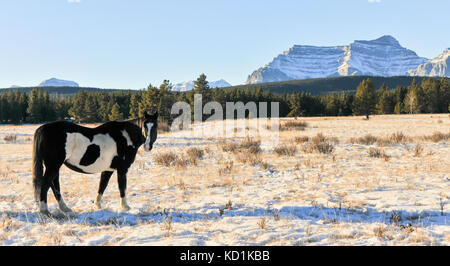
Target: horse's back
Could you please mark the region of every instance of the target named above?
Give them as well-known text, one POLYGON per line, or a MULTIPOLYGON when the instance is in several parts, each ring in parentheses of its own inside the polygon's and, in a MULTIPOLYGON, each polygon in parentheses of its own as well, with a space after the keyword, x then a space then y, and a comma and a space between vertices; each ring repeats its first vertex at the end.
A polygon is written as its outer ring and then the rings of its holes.
POLYGON ((45 124, 40 126, 36 131, 36 133, 40 132, 41 133, 50 134, 54 132, 59 133, 64 133, 68 131, 68 130, 72 131, 77 130, 80 126, 74 123, 67 121, 56 121, 54 122, 47 123, 45 124))

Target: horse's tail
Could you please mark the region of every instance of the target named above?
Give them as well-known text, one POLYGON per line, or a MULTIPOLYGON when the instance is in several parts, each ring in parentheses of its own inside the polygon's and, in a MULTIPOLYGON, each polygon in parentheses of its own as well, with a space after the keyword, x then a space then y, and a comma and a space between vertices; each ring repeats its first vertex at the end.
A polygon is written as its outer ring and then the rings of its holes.
POLYGON ((43 138, 42 128, 38 128, 35 133, 34 135, 33 142, 32 165, 32 170, 33 184, 35 201, 38 202, 40 201, 40 196, 41 186, 43 174, 43 170, 42 147, 42 136, 43 138))

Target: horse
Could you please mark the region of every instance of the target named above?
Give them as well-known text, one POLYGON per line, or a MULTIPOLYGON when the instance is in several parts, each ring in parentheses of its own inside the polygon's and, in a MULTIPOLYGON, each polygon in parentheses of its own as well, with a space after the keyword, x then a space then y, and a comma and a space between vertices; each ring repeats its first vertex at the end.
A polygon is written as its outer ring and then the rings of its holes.
POLYGON ((63 164, 73 171, 85 174, 92 174, 101 173, 98 194, 94 202, 97 208, 101 210, 101 198, 114 171, 117 171, 117 175, 120 195, 120 202, 122 210, 126 211, 130 210, 126 200, 127 171, 134 161, 139 147, 144 143, 144 150, 148 152, 152 150, 153 144, 157 139, 158 113, 149 115, 146 111, 143 116, 138 118, 124 121, 111 121, 94 128, 84 127, 68 121, 58 121, 45 124, 39 127, 35 132, 33 140, 32 171, 34 198, 41 214, 51 216, 47 206, 47 196, 49 188, 51 188, 61 211, 65 213, 73 211, 65 203, 60 193, 59 170, 63 164))

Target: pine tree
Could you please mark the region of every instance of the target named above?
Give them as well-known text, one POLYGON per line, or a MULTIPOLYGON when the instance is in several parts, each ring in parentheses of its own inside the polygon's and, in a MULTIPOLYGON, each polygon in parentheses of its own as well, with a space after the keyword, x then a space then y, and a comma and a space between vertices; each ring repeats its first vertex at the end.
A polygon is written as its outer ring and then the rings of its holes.
POLYGON ((411 114, 419 113, 420 111, 419 102, 419 98, 417 94, 417 90, 413 87, 411 87, 405 97, 404 102, 405 109, 411 114))
POLYGON ((339 111, 339 115, 347 116, 352 114, 353 96, 352 94, 347 94, 343 91, 340 95, 339 100, 341 104, 341 108, 339 111))
POLYGON ((20 109, 20 113, 21 119, 20 117, 21 122, 25 122, 27 119, 27 115, 28 101, 28 97, 26 93, 21 93, 19 101, 20 109))
POLYGON ((327 115, 336 116, 339 114, 340 107, 340 103, 338 95, 336 93, 332 93, 334 94, 328 95, 325 98, 325 103, 326 113, 327 115))
POLYGON ((120 111, 120 107, 118 103, 115 103, 113 106, 109 115, 109 120, 112 121, 116 121, 121 120, 123 119, 123 115, 120 111))
POLYGON ((20 112, 19 99, 20 95, 18 95, 11 90, 12 91, 9 91, 7 95, 7 99, 9 106, 9 116, 8 114, 9 120, 13 123, 18 123, 20 120, 20 112))
POLYGON ((209 82, 205 79, 207 78, 205 74, 203 73, 196 79, 198 80, 194 81, 194 88, 197 94, 198 93, 203 94, 208 90, 210 89, 208 83, 209 82))
POLYGON ((138 93, 133 93, 130 98, 130 110, 129 114, 130 118, 135 118, 139 117, 139 104, 142 99, 141 92, 136 92, 138 93))
POLYGON ((81 89, 73 99, 73 102, 71 107, 69 110, 69 115, 75 119, 76 121, 83 122, 85 121, 85 117, 84 110, 86 103, 87 95, 88 97, 87 91, 81 89))
POLYGON ((357 115, 366 115, 367 120, 370 114, 374 113, 376 104, 376 89, 371 79, 369 78, 364 80, 358 85, 353 104, 353 112, 357 115))
POLYGON ((390 114, 394 112, 394 107, 395 109, 394 102, 394 98, 392 93, 384 83, 377 92, 378 96, 378 100, 376 106, 376 110, 378 114, 390 114))
POLYGON ((0 122, 5 123, 7 123, 9 119, 9 105, 6 93, 1 93, 0 96, 0 122))
POLYGON ((448 110, 448 106, 450 106, 450 83, 449 79, 445 78, 441 78, 439 84, 441 96, 441 100, 439 104, 440 107, 439 110, 440 113, 444 113, 450 110, 448 110))
POLYGON ((91 93, 87 96, 84 106, 84 118, 83 118, 85 122, 94 122, 98 121, 98 115, 97 117, 98 112, 98 108, 97 101, 95 97, 95 94, 91 93))
POLYGON ((41 104, 42 104, 39 97, 39 90, 37 89, 32 89, 30 92, 28 108, 27 107, 27 112, 29 119, 30 122, 35 122, 35 123, 43 121, 43 118, 40 111, 41 111, 41 104))
POLYGON ((164 121, 169 121, 170 123, 171 117, 171 109, 173 104, 175 103, 173 95, 171 92, 173 86, 170 82, 169 80, 164 80, 159 89, 159 96, 158 111, 160 118, 164 121))
POLYGON ((158 88, 155 87, 150 84, 147 88, 147 91, 142 92, 142 100, 139 104, 139 116, 143 116, 144 112, 150 113, 156 111, 157 111, 160 100, 159 96, 159 92, 158 88))
POLYGON ((68 112, 71 106, 71 98, 62 96, 60 97, 59 97, 57 102, 55 106, 56 119, 61 120, 68 118, 69 115, 68 112))

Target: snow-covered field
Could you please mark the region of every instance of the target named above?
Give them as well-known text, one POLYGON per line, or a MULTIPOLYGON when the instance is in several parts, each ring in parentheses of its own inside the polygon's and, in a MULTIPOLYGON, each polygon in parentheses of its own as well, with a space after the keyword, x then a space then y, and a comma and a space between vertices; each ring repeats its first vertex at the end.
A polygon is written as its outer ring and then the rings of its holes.
POLYGON ((187 137, 186 131, 160 134, 153 150, 147 154, 141 149, 128 175, 128 203, 132 209, 127 212, 120 212, 118 186, 114 175, 104 195, 102 210, 96 210, 93 201, 97 194, 99 175, 82 175, 63 167, 61 171, 61 187, 66 204, 75 211, 65 216, 59 212, 53 194, 49 191, 49 209, 57 218, 41 218, 34 204, 31 179, 31 143, 36 125, 14 126, 0 124, 0 245, 450 245, 450 138, 436 142, 422 138, 435 132, 450 133, 450 118, 448 114, 432 115, 373 116, 368 122, 360 117, 345 117, 301 118, 308 124, 304 131, 289 130, 280 132, 280 145, 286 144, 297 149, 295 155, 276 155, 273 148, 263 145, 259 164, 245 164, 237 159, 242 151, 228 152, 222 149, 223 143, 241 142, 239 138, 225 140, 212 137, 187 137), (204 151, 204 155, 197 164, 181 167, 156 165, 157 155, 170 151, 183 155, 192 146, 204 151), (319 133, 332 138, 333 153, 305 152, 305 143, 295 142, 294 138, 302 136, 314 137, 319 133), (399 132, 410 138, 402 144, 367 145, 351 143, 350 139, 370 134, 380 138, 399 132), (388 156, 382 158, 369 157, 369 149, 377 147, 388 156), (15 142, 4 138, 11 134, 18 136, 15 142))

